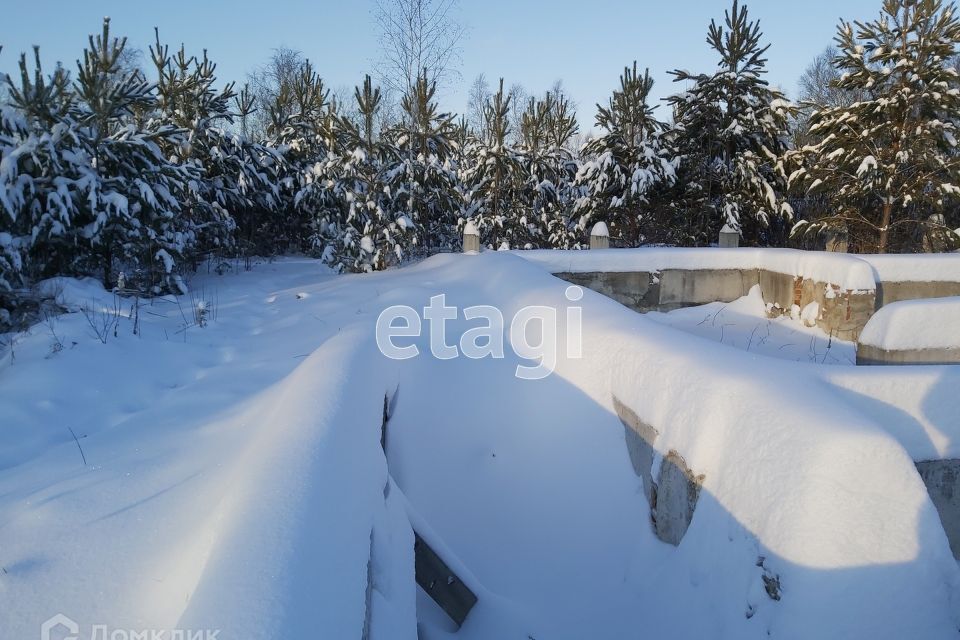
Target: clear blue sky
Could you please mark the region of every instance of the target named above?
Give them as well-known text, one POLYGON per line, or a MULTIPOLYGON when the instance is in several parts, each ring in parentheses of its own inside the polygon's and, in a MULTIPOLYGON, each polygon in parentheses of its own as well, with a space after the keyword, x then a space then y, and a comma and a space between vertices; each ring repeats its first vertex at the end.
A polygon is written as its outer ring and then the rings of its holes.
MULTIPOLYGON (((559 78, 578 105, 581 124, 592 126, 595 102, 605 100, 616 86, 621 68, 636 59, 641 67, 649 66, 657 81, 656 96, 666 96, 674 90, 666 71, 678 67, 698 71, 712 70, 717 62, 704 41, 710 18, 721 18, 729 0, 555 0, 548 2, 525 0, 461 0, 460 17, 469 30, 463 46, 460 82, 444 90, 444 108, 463 111, 468 83, 481 71, 492 81, 503 75, 507 85, 518 82, 535 94, 544 91, 559 78)), ((45 65, 61 60, 72 70, 89 34, 99 31, 101 17, 110 15, 115 33, 129 36, 130 43, 146 51, 156 25, 164 41, 173 45, 183 42, 191 53, 207 48, 223 80, 240 80, 269 57, 272 49, 282 45, 301 50, 331 86, 352 86, 377 65, 378 35, 372 16, 373 0, 271 1, 233 0, 229 2, 170 0, 148 3, 137 0, 37 0, 30 2, 19 0, 6 6, 0 32, 0 69, 14 72, 18 53, 39 44, 45 65)), ((800 73, 812 58, 831 42, 838 19, 870 19, 879 14, 881 0, 808 0, 787 3, 780 0, 755 0, 747 3, 753 16, 760 19, 766 41, 773 44, 769 52, 769 79, 793 97, 800 73)))

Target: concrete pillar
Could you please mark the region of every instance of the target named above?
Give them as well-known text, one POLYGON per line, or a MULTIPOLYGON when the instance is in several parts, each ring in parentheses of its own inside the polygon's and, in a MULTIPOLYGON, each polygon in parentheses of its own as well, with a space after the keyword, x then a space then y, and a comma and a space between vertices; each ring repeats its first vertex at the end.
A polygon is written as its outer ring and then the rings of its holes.
POLYGON ((590 249, 609 249, 609 232, 606 224, 602 221, 595 224, 591 230, 590 241, 590 249))
POLYGON ((720 248, 737 248, 739 245, 740 233, 729 224, 727 224, 720 230, 718 244, 720 248))
POLYGON ((468 220, 464 226, 463 237, 463 252, 466 254, 478 254, 480 251, 480 238, 478 230, 476 226, 472 220, 468 220))

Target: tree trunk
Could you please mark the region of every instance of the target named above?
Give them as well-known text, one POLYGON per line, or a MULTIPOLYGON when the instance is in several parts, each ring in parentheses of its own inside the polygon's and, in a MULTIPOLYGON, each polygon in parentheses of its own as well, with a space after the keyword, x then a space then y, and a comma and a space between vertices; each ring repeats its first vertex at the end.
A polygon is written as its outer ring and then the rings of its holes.
POLYGON ((888 197, 883 205, 881 226, 878 245, 878 253, 883 254, 887 253, 889 238, 889 228, 891 223, 893 203, 891 199, 888 197))

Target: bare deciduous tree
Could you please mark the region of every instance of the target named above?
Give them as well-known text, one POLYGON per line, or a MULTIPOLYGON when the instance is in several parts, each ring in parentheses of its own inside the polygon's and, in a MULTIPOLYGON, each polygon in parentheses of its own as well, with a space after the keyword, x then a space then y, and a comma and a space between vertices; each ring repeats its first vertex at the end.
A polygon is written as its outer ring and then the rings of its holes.
POLYGON ((275 99, 282 91, 291 91, 306 61, 301 51, 283 47, 274 50, 270 59, 264 66, 249 74, 248 83, 255 100, 255 108, 251 113, 249 133, 259 139, 264 139, 270 120, 270 107, 275 104, 275 99))
POLYGON ((376 0, 376 19, 381 30, 381 42, 383 58, 380 74, 385 85, 400 94, 407 94, 414 88, 421 73, 426 69, 430 81, 442 85, 459 74, 454 67, 458 60, 461 42, 465 29, 457 20, 455 15, 458 8, 458 0, 376 0))
POLYGON ((834 65, 839 53, 835 47, 829 46, 814 58, 802 74, 798 84, 798 102, 800 107, 794 129, 795 144, 800 147, 807 142, 810 115, 816 109, 846 107, 865 96, 863 92, 856 92, 836 86, 842 72, 834 65))
POLYGON ((491 92, 489 84, 484 74, 482 73, 475 78, 469 89, 466 113, 466 121, 469 128, 475 133, 480 133, 486 129, 486 115, 485 106, 491 96, 491 92))

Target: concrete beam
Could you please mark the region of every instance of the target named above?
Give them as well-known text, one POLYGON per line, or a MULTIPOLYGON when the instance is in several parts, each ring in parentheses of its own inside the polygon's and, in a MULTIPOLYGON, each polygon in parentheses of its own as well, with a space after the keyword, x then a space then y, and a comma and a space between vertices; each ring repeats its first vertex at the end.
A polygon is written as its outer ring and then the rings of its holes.
POLYGON ((415 531, 415 574, 417 583, 457 625, 461 626, 477 601, 477 597, 456 575, 432 548, 415 531))
POLYGON ((870 345, 857 344, 856 365, 927 365, 960 364, 960 349, 927 349, 889 350, 870 345))

